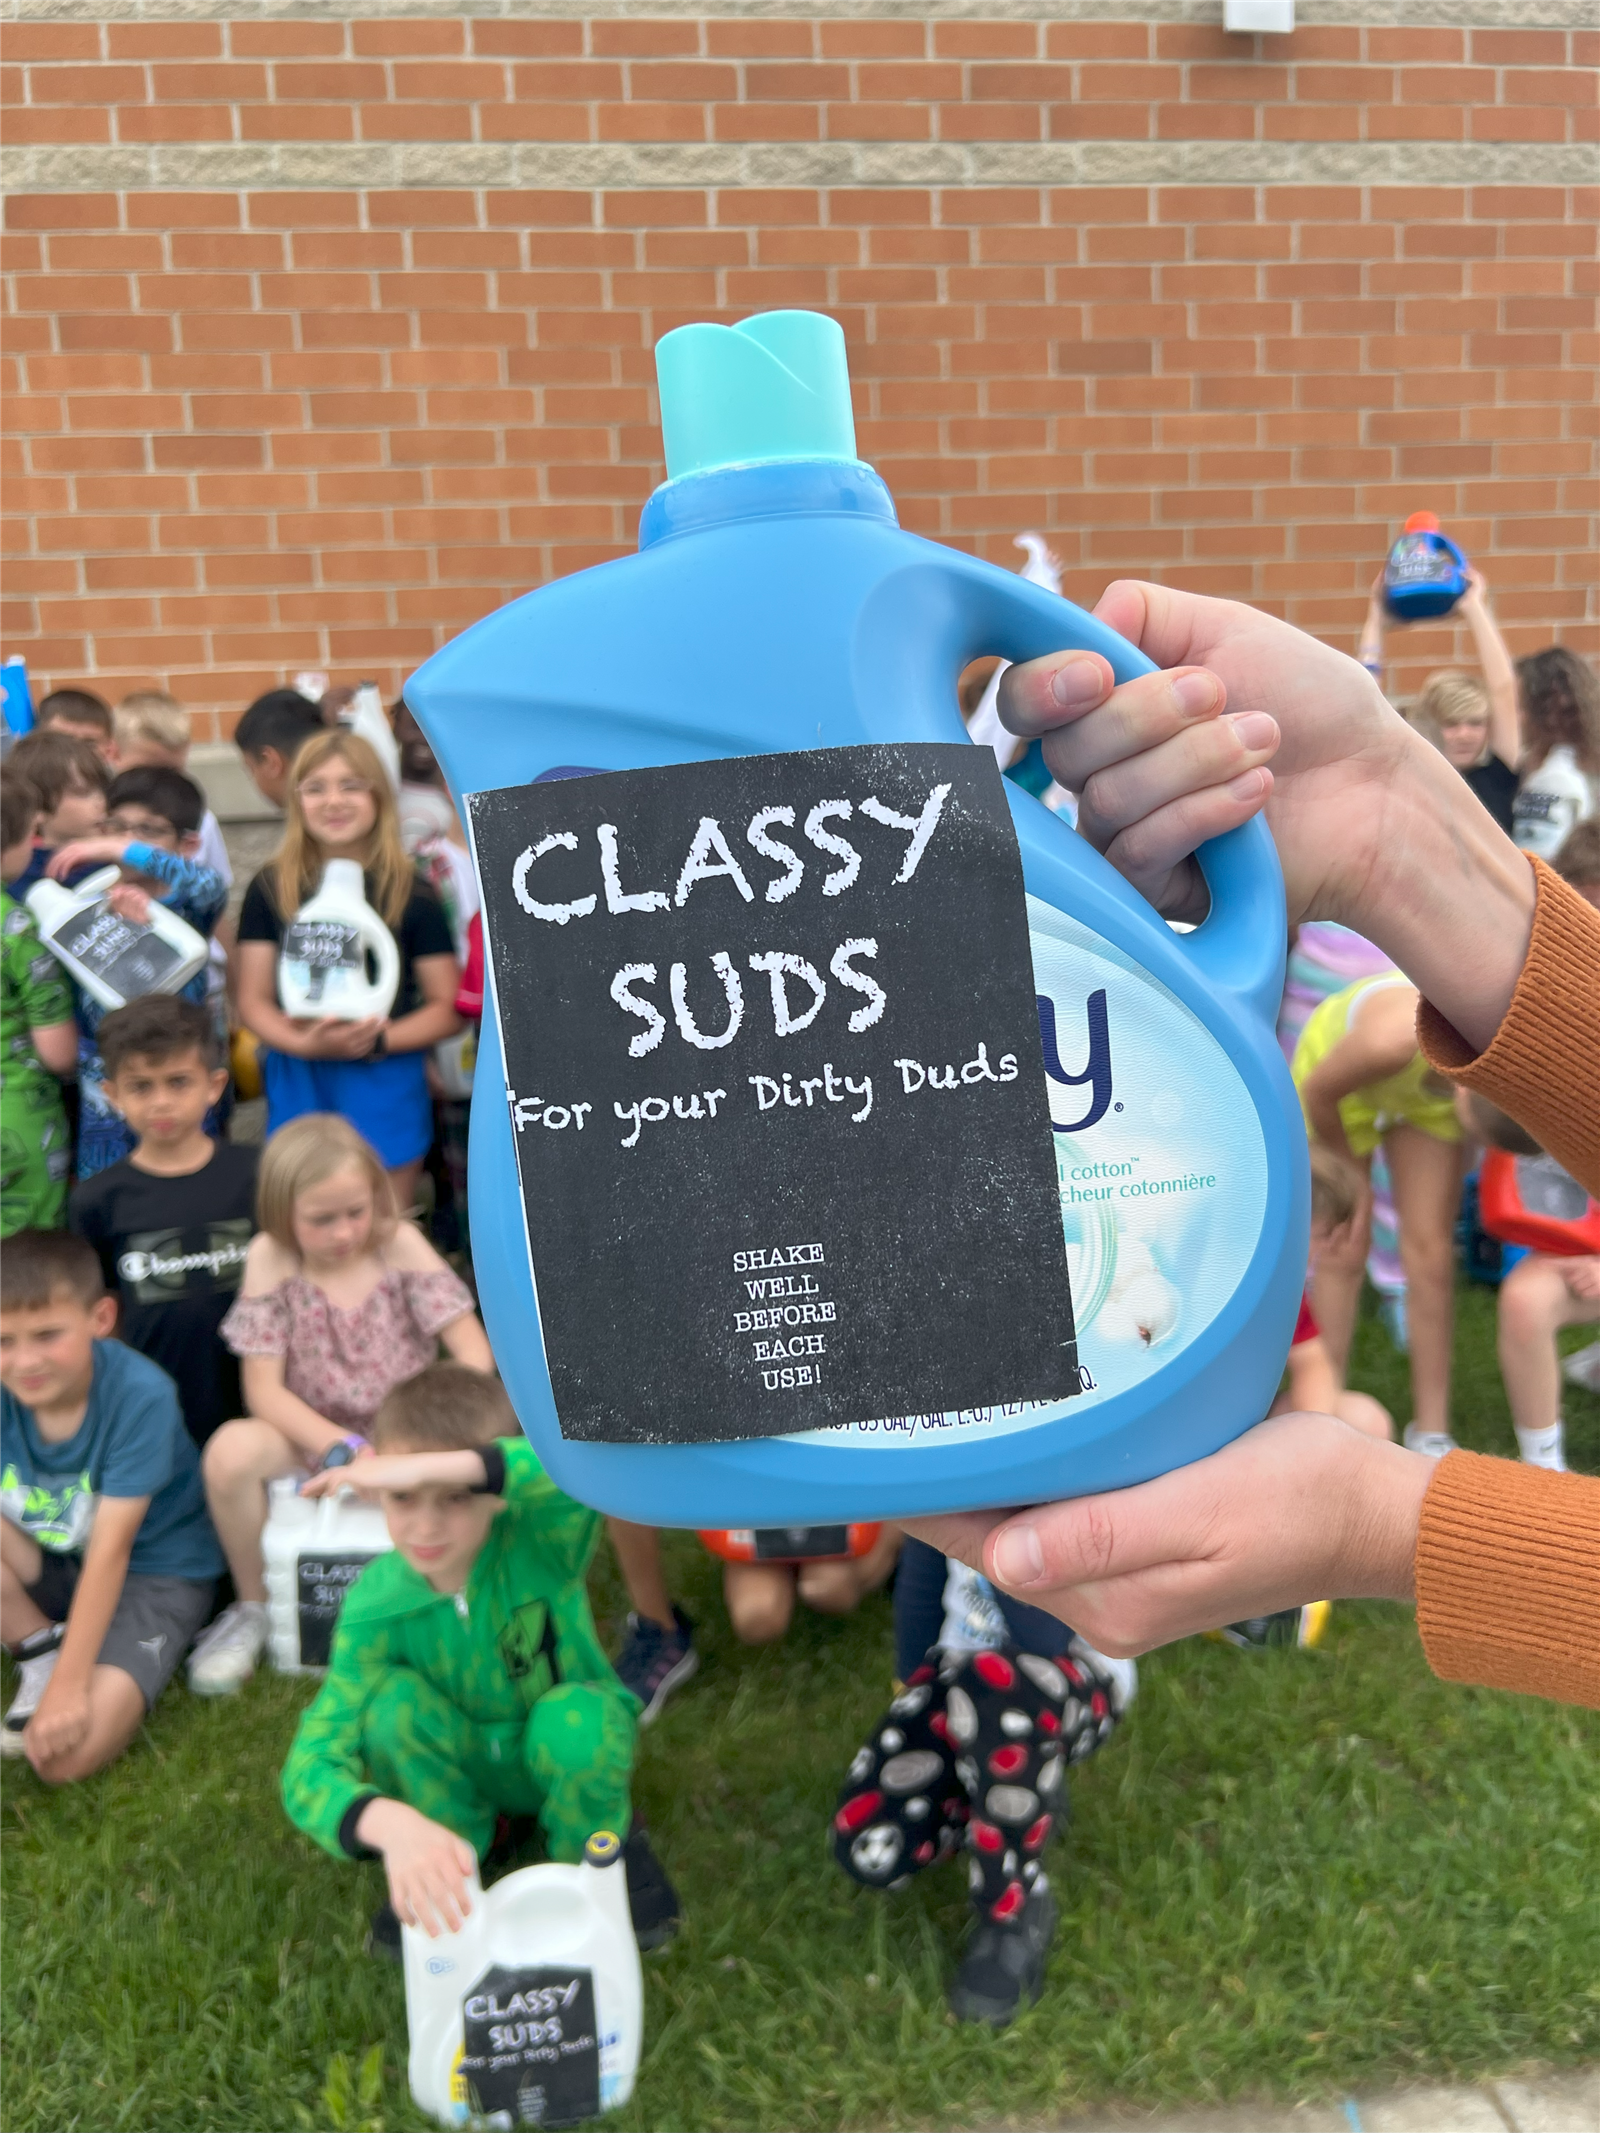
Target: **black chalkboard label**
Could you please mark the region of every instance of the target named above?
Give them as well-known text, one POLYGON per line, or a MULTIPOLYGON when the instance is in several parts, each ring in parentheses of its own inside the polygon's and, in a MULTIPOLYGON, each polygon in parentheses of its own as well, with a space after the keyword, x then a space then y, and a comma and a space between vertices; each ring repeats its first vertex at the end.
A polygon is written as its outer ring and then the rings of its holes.
POLYGON ((329 1661, 333 1633, 343 1601, 349 1589, 373 1558, 371 1554, 347 1555, 314 1552, 296 1557, 298 1628, 301 1665, 324 1668, 329 1661))
POLYGON ((157 991, 183 958, 152 929, 125 920, 103 900, 87 910, 72 914, 50 936, 63 954, 71 957, 126 1001, 157 991))
POLYGON ((596 2116, 599 2111, 599 2046, 592 1972, 586 1968, 496 1966, 486 1971, 463 2001, 463 2055, 455 2070, 472 2109, 484 2119, 503 2112, 511 2124, 562 2128, 596 2116))
POLYGON ((282 962, 304 965, 308 973, 307 998, 313 1004, 321 999, 331 974, 343 971, 362 971, 364 961, 362 936, 358 928, 338 921, 296 920, 285 929, 280 956, 282 962))
POLYGON ((754 1534, 754 1559, 790 1562, 841 1558, 849 1555, 848 1529, 841 1525, 837 1526, 759 1529, 754 1534))
POLYGON ((532 1265, 559 1423, 576 1440, 685 1443, 775 1435, 911 1412, 1066 1398, 1078 1390, 1076 1350, 1018 846, 993 754, 965 744, 897 744, 760 756, 571 778, 468 796, 532 1265))

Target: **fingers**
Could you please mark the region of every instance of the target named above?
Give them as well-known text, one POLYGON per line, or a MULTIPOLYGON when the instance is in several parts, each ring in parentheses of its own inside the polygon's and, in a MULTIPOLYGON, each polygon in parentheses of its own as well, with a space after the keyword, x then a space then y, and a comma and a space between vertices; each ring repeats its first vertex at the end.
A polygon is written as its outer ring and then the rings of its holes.
POLYGON ((1165 676, 1148 677, 1143 702, 1123 707, 1115 696, 1085 727, 1044 740, 1044 754, 1054 776, 1080 794, 1092 816, 1113 831, 1125 828, 1175 800, 1226 784, 1273 758, 1281 738, 1276 720, 1262 711, 1219 717, 1211 707, 1223 701, 1219 683, 1202 671, 1190 671, 1171 681, 1165 676), (1202 698, 1207 708, 1186 711, 1184 705, 1202 698))
POLYGON ((1111 694, 1115 680, 1109 663, 1098 654, 1072 650, 1013 665, 1002 674, 997 704, 1002 723, 1013 733, 1031 738, 1051 731, 1097 707, 1111 694))
POLYGON ((1074 791, 1081 791, 1094 774, 1149 750, 1195 727, 1215 722, 1226 697, 1221 681, 1204 669, 1182 669, 1175 672, 1143 675, 1105 694, 1095 707, 1095 716, 1064 725, 1058 717, 1043 743, 1054 775, 1074 791))
POLYGON ((1273 788, 1272 772, 1263 766, 1251 769, 1221 785, 1191 794, 1160 807, 1122 831, 1107 837, 1099 820, 1080 817, 1080 829, 1120 873, 1167 916, 1199 922, 1210 904, 1200 880, 1189 884, 1197 893, 1195 910, 1185 900, 1161 893, 1159 887, 1205 842, 1241 825, 1262 809, 1273 788))
POLYGON ((1036 1591, 1096 1584, 1162 1565, 1210 1554, 1214 1488, 1202 1462, 1137 1486, 1033 1509, 1003 1522, 986 1543, 984 1571, 993 1581, 1030 1600, 1036 1591))

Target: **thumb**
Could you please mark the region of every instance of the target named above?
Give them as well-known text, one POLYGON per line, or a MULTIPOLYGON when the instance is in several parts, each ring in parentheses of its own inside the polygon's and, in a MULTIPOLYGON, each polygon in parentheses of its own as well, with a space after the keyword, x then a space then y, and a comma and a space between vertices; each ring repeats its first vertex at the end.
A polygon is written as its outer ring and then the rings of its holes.
POLYGON ((1216 637, 1214 611, 1227 605, 1179 589, 1133 580, 1117 580, 1107 587, 1093 610, 1097 618, 1132 642, 1163 671, 1190 664, 1206 664, 1216 637))

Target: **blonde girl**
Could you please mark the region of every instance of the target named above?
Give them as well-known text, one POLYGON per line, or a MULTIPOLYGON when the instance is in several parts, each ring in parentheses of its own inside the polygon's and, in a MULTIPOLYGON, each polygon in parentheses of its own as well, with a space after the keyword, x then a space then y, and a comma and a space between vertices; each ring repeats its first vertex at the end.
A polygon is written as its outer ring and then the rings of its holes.
POLYGON ((402 847, 394 791, 371 744, 341 728, 312 736, 297 753, 288 779, 286 832, 277 856, 251 880, 238 928, 238 1009, 241 1022, 260 1040, 269 1132, 309 1112, 336 1112, 348 1118, 377 1150, 402 1210, 409 1207, 434 1128, 425 1062, 431 1047, 460 1026, 453 1006, 459 971, 445 911, 402 847), (329 858, 356 859, 363 867, 367 901, 390 928, 400 953, 401 979, 391 1016, 353 1021, 288 1016, 277 1003, 277 964, 285 927, 317 886, 329 858))
POLYGON ((440 1340, 454 1359, 485 1374, 493 1371, 491 1351, 467 1290, 414 1225, 399 1219, 391 1181, 376 1153, 346 1119, 310 1113, 273 1134, 263 1153, 258 1188, 259 1232, 250 1243, 239 1297, 221 1325, 222 1338, 239 1357, 247 1418, 226 1422, 208 1441, 201 1464, 208 1505, 232 1573, 238 1599, 199 1640, 189 1663, 190 1687, 203 1695, 234 1693, 252 1673, 267 1638, 262 1546, 269 1481, 298 1470, 349 1464, 367 1455, 366 1427, 390 1390, 436 1360, 440 1340))

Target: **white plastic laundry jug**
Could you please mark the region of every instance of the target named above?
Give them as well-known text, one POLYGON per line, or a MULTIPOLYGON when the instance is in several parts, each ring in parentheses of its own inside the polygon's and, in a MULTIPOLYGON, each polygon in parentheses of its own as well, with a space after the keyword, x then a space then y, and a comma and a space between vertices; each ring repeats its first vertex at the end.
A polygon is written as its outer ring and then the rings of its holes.
POLYGON ((474 1878, 469 1889, 471 1909, 459 1932, 432 1938, 409 1924, 402 1929, 412 2093, 419 2105, 449 2126, 480 2120, 495 2128, 569 2126, 627 2101, 634 2086, 642 2034, 642 1981, 619 1838, 608 1831, 592 1835, 579 1865, 542 1864, 509 1875, 484 1892, 474 1878))
POLYGON ((297 1493, 303 1475, 294 1474, 269 1483, 269 1514, 263 1537, 270 1648, 276 1668, 287 1673, 321 1672, 327 1666, 334 1627, 346 1592, 371 1560, 393 1547, 382 1511, 350 1490, 314 1500, 297 1493))
POLYGON ((366 900, 362 870, 356 860, 327 860, 320 885, 285 928, 278 964, 278 993, 284 1011, 291 1016, 330 1017, 355 1021, 389 1014, 399 986, 400 954, 390 929, 366 900))
POLYGON ((206 938, 151 896, 148 920, 141 924, 118 914, 106 899, 122 877, 118 866, 95 871, 70 889, 46 878, 27 890, 26 901, 38 924, 43 944, 100 1005, 112 1011, 147 993, 176 992, 205 965, 209 953, 206 938))

